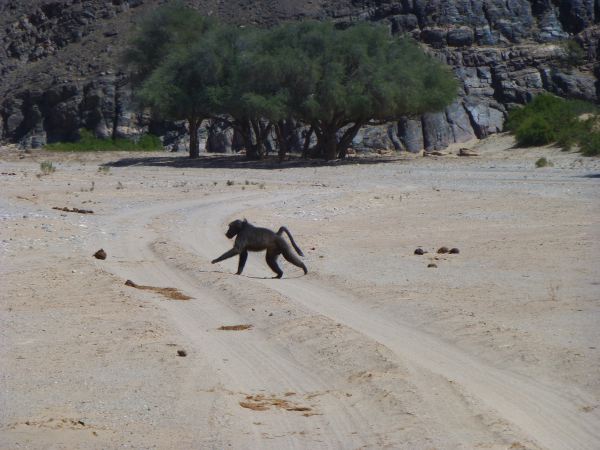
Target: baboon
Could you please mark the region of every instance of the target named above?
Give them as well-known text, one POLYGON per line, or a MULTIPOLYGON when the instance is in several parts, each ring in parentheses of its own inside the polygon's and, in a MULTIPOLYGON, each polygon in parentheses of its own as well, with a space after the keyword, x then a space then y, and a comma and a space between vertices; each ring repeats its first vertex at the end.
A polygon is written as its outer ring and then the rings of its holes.
POLYGON ((276 233, 268 229, 256 227, 249 223, 246 219, 242 220, 238 219, 230 223, 227 232, 225 233, 226 237, 230 239, 236 236, 235 242, 233 248, 214 260, 212 260, 212 264, 219 262, 239 254, 238 270, 236 274, 240 275, 244 268, 248 255, 248 251, 259 251, 266 250, 266 261, 268 265, 277 275, 275 278, 282 278, 283 272, 277 264, 278 255, 282 254, 286 260, 298 267, 302 268, 306 275, 307 269, 304 263, 292 252, 290 247, 281 234, 285 232, 288 236, 293 247, 300 256, 304 256, 303 253, 296 244, 291 234, 287 228, 282 226, 276 233))

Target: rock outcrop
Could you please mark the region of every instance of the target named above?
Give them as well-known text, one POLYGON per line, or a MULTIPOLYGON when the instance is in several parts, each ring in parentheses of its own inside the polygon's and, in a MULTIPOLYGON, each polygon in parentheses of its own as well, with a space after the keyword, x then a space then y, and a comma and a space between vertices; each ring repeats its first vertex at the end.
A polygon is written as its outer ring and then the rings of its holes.
MULTIPOLYGON (((597 0, 413 0, 316 0, 310 3, 287 0, 275 2, 271 0, 218 2, 210 0, 190 0, 189 4, 210 15, 217 15, 230 22, 272 24, 282 20, 309 18, 335 21, 341 28, 359 20, 384 23, 395 34, 408 34, 421 42, 435 55, 452 66, 461 83, 460 98, 443 111, 405 119, 398 123, 363 129, 352 145, 357 149, 440 150, 450 143, 483 137, 502 130, 508 109, 526 102, 539 92, 548 91, 562 96, 598 102, 600 98, 600 9, 597 0)), ((181 127, 158 123, 136 112, 120 57, 134 24, 148 11, 160 4, 159 0, 5 0, 0 6, 0 140, 35 148, 54 141, 75 138, 80 128, 90 129, 101 137, 138 135, 149 131, 159 133, 171 149, 181 148, 181 127)), ((209 150, 229 152, 236 147, 233 132, 212 127, 202 132, 209 150)))

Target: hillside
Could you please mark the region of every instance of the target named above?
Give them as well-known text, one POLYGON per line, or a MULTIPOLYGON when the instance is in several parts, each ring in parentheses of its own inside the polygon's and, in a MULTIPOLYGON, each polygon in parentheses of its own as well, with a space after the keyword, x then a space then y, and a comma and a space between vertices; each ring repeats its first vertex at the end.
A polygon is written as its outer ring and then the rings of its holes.
MULTIPOLYGON (((524 102, 537 92, 548 91, 564 96, 598 101, 600 88, 598 58, 600 34, 598 5, 591 0, 565 0, 554 2, 535 0, 442 1, 438 0, 390 1, 349 0, 279 1, 241 1, 194 0, 186 2, 203 12, 233 23, 267 26, 281 21, 308 18, 337 21, 341 27, 362 19, 388 25, 392 33, 409 33, 454 67, 463 87, 460 99, 442 112, 366 130, 355 143, 356 147, 396 148, 412 150, 445 148, 449 143, 483 137, 501 130, 507 109, 524 102)), ((23 1, 9 0, 0 4, 0 141, 18 143, 23 147, 39 147, 48 142, 72 138, 82 126, 94 130, 98 136, 131 136, 150 130, 163 135, 169 131, 134 111, 120 54, 136 24, 145 13, 165 2, 160 0, 69 0, 59 1, 37 0, 23 1)), ((171 133, 177 139, 178 130, 171 133)))

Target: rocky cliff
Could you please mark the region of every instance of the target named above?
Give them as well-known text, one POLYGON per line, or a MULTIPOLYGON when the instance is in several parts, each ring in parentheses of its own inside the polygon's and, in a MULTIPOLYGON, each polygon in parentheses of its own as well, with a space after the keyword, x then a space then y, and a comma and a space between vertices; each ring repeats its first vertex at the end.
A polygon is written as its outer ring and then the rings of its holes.
MULTIPOLYGON (((372 21, 384 24, 394 33, 408 33, 453 67, 462 84, 460 98, 444 111, 364 130, 353 143, 356 148, 439 149, 449 144, 501 131, 508 107, 525 102, 538 92, 549 91, 563 96, 599 102, 600 96, 600 0, 342 0, 282 1, 270 0, 248 1, 193 0, 186 2, 208 15, 216 15, 229 22, 268 25, 284 20, 311 18, 336 21, 342 27, 357 21, 372 21)), ((180 131, 166 129, 135 111, 120 58, 120 52, 135 24, 146 12, 165 2, 160 0, 5 0, 0 5, 0 140, 35 148, 53 141, 73 138, 82 127, 93 130, 100 136, 133 136, 149 130, 175 138, 180 131)), ((226 136, 211 136, 212 142, 227 142, 226 136)), ((225 148, 226 143, 212 147, 225 148)))

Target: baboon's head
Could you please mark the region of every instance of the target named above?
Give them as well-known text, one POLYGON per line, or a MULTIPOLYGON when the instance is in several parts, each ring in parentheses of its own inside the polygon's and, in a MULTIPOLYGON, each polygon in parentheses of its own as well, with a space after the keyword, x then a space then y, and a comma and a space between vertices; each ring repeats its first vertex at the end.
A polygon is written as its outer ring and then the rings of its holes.
POLYGON ((225 233, 226 237, 230 239, 237 235, 243 228, 246 224, 248 222, 244 219, 245 220, 239 220, 239 219, 230 223, 227 232, 225 233))

